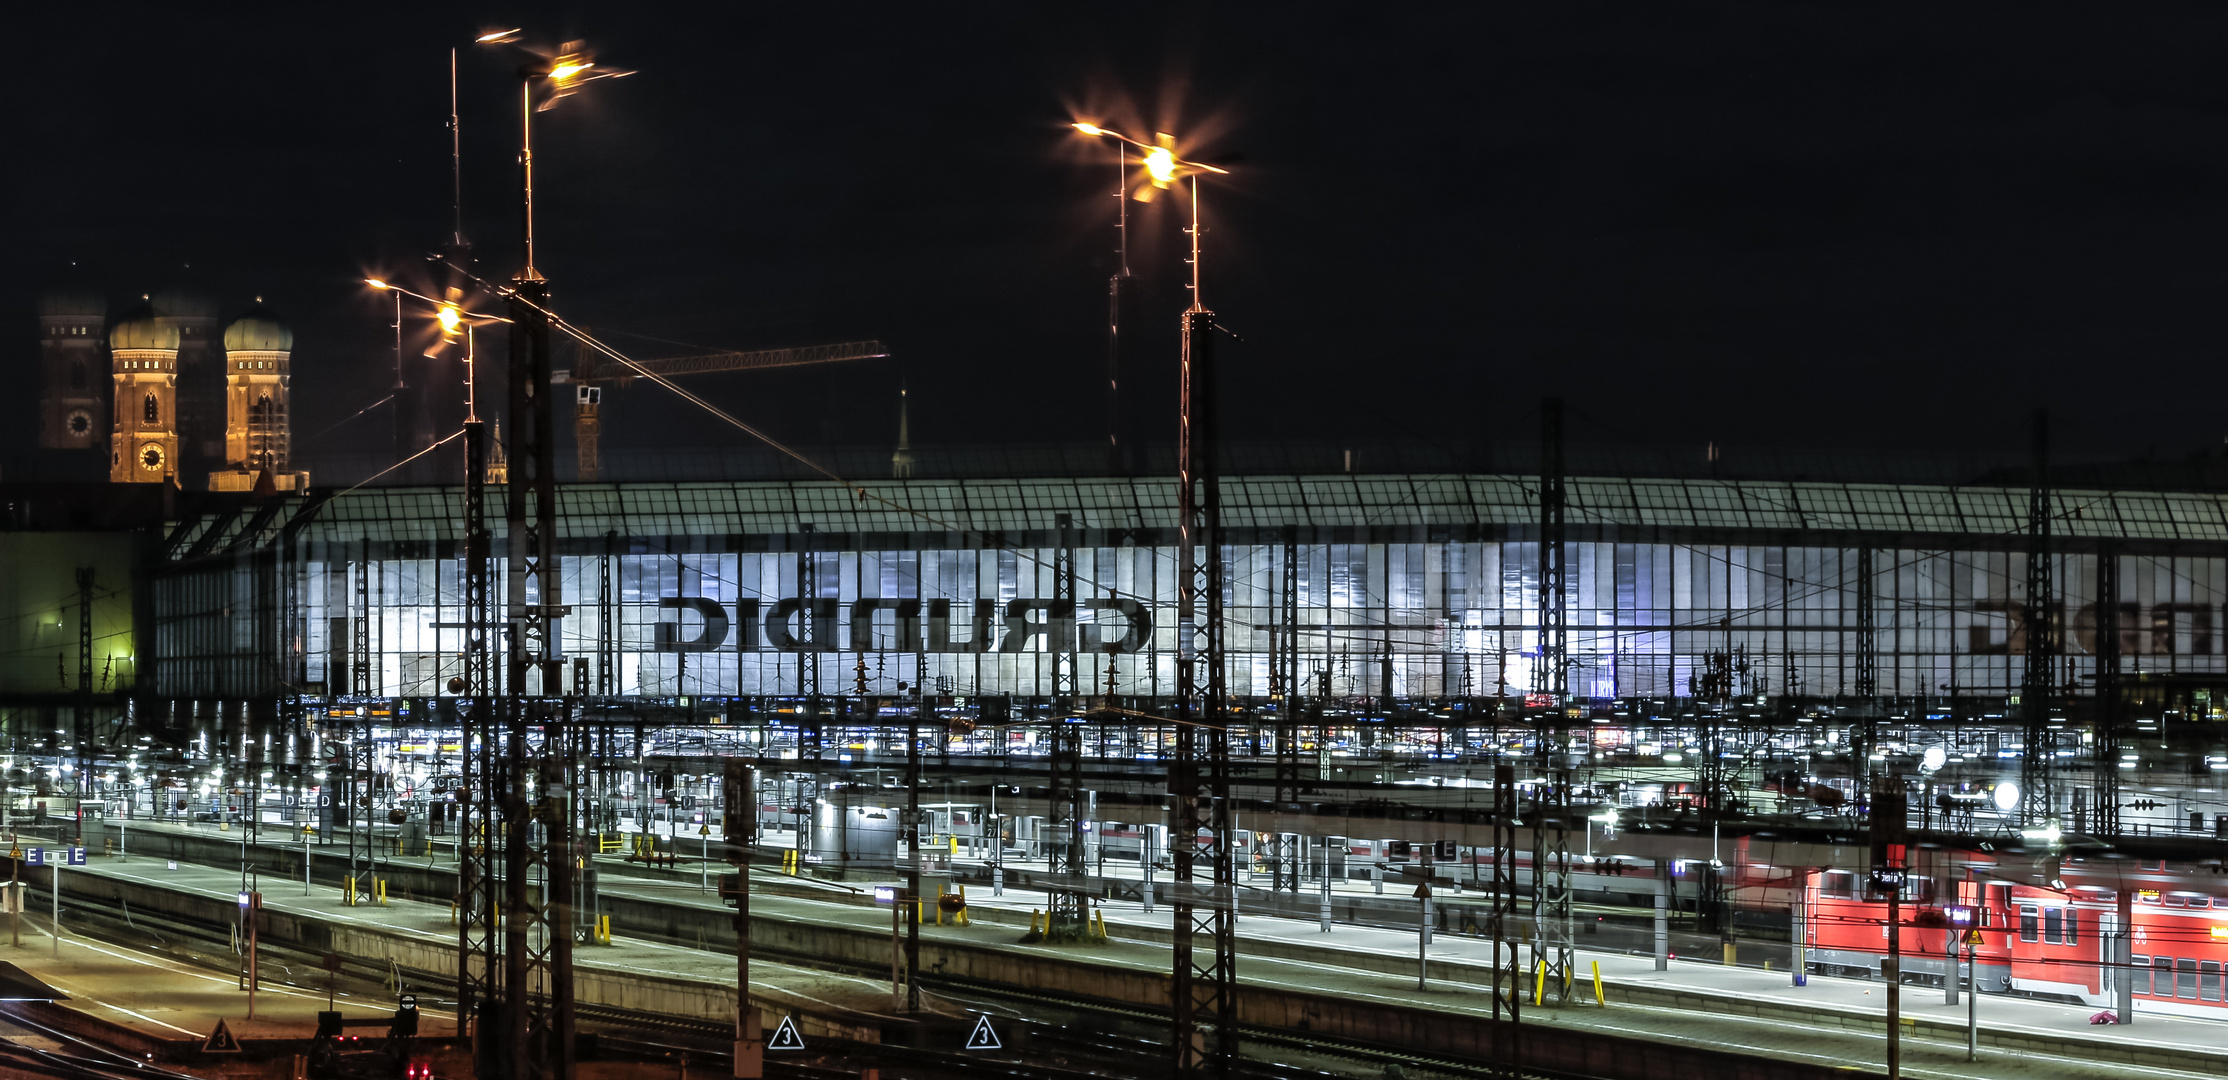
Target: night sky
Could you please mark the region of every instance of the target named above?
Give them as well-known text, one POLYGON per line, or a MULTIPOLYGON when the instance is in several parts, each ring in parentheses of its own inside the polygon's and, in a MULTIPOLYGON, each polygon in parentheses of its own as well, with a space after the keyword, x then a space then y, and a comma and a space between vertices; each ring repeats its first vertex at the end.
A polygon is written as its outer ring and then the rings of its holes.
MULTIPOLYGON (((911 386, 918 442, 1100 441, 1113 198, 1111 152, 1065 126, 1085 118, 1145 136, 1162 127, 1233 172, 1208 184, 1205 300, 1242 340, 1223 348, 1229 437, 1337 442, 1530 439, 1538 397, 1567 395, 1574 441, 1894 451, 2018 448, 2035 405, 2061 411, 2057 441, 2071 455, 2177 455, 2220 448, 2222 254, 2228 242, 2228 91, 2218 63, 2228 12, 2216 6, 1766 4, 1301 5, 326 5, 211 16, 191 5, 51 7, 15 24, 4 363, 35 379, 37 293, 68 285, 105 291, 118 314, 141 293, 181 284, 216 295, 230 317, 260 294, 294 324, 297 455, 382 449, 389 429, 377 415, 317 434, 385 393, 392 374, 388 310, 358 283, 367 272, 408 281, 449 231, 448 47, 462 52, 465 228, 491 277, 517 267, 515 61, 468 42, 480 29, 521 26, 535 43, 585 38, 635 77, 596 84, 537 123, 540 262, 563 312, 638 356, 880 338, 896 352, 887 362, 699 379, 700 390, 747 419, 804 442, 887 443, 900 379, 911 386)), ((1132 404, 1171 437, 1184 199, 1133 207, 1132 404)), ((745 438, 640 385, 618 396, 607 446, 720 445, 745 438)), ((15 476, 36 432, 28 395, 10 395, 0 453, 15 476)))

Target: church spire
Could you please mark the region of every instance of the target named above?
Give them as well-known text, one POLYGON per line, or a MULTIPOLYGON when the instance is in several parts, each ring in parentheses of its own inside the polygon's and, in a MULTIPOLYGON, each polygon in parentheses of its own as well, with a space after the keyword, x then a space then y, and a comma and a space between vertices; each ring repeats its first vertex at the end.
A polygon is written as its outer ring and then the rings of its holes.
POLYGON ((892 457, 892 478, 907 479, 913 476, 914 456, 910 446, 907 406, 907 392, 901 380, 896 450, 892 457))

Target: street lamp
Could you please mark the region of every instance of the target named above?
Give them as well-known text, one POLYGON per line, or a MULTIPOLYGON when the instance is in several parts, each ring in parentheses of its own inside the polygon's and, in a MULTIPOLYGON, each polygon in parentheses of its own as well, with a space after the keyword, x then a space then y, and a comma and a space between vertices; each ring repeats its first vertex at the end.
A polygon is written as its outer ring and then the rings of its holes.
POLYGON ((1177 154, 1175 136, 1166 132, 1157 132, 1153 143, 1149 144, 1115 131, 1087 122, 1075 122, 1071 126, 1086 136, 1111 139, 1140 151, 1141 177, 1129 197, 1141 202, 1152 202, 1158 192, 1167 190, 1187 178, 1191 180, 1192 222, 1187 232, 1191 235, 1193 278, 1190 286, 1193 294, 1192 310, 1204 310, 1199 299, 1199 243, 1200 231, 1198 175, 1205 173, 1228 175, 1228 169, 1185 159, 1177 154))
POLYGON ((458 623, 435 623, 435 628, 458 628, 465 631, 464 672, 449 685, 452 693, 470 694, 475 702, 484 701, 492 687, 488 636, 490 620, 485 556, 491 547, 485 520, 485 489, 487 478, 487 454, 484 425, 476 413, 477 382, 476 327, 480 323, 511 322, 507 318, 468 311, 451 301, 439 300, 376 278, 365 278, 365 283, 377 290, 396 293, 398 305, 405 296, 431 307, 445 341, 456 342, 460 334, 465 347, 466 377, 464 381, 467 413, 462 429, 466 440, 465 525, 467 552, 467 574, 464 619, 458 623))
POLYGON ((1216 421, 1213 369, 1214 315, 1202 304, 1198 175, 1226 170, 1179 157, 1173 135, 1162 132, 1151 145, 1088 122, 1076 122, 1074 128, 1088 137, 1113 139, 1142 151, 1143 178, 1132 197, 1144 202, 1187 178, 1191 179, 1191 305, 1183 312, 1179 426, 1178 634, 1181 644, 1176 671, 1180 718, 1177 751, 1169 776, 1178 800, 1177 831, 1186 842, 1174 846, 1174 919, 1178 932, 1210 937, 1216 943, 1213 960, 1201 966, 1179 951, 1171 975, 1176 1073, 1197 1076, 1237 1054, 1233 941, 1235 930, 1225 678, 1216 421), (1195 862, 1205 862, 1207 889, 1195 886, 1195 862), (1203 829, 1214 839, 1204 852, 1193 842, 1203 829), (1202 1028, 1214 1032, 1210 1045, 1202 1028))
MULTIPOLYGON (((552 110, 559 102, 596 80, 629 76, 635 71, 598 64, 584 42, 570 41, 554 54, 525 49, 537 59, 520 67, 522 140, 521 160, 522 174, 523 266, 516 279, 525 282, 541 280, 534 263, 532 113, 552 110), (535 101, 537 85, 543 90, 540 102, 535 101)), ((516 45, 521 31, 513 29, 483 33, 474 39, 475 44, 488 45, 501 44, 516 45)))
MULTIPOLYGON (((631 71, 599 64, 584 42, 573 41, 551 54, 527 49, 532 59, 520 67, 522 264, 508 293, 510 319, 507 417, 512 424, 507 451, 506 501, 509 646, 506 684, 515 694, 528 691, 528 673, 539 669, 543 695, 561 691, 561 620, 566 611, 555 543, 557 532, 554 456, 555 444, 547 284, 534 263, 532 114, 549 109, 590 82, 629 75, 631 71)), ((556 859, 552 895, 569 893, 570 863, 556 859)), ((514 44, 519 32, 509 29, 479 36, 478 44, 514 44)), ((559 946, 557 964, 569 964, 569 943, 559 946)), ((513 1035, 522 1034, 521 1017, 510 1020, 513 1035)), ((513 905, 523 897, 513 885, 513 905)))
POLYGON ((364 283, 374 289, 396 294, 398 308, 404 297, 416 300, 431 308, 442 340, 451 344, 460 340, 465 343, 466 378, 464 382, 467 413, 465 421, 468 432, 481 423, 476 414, 477 369, 473 330, 480 323, 508 323, 513 321, 505 317, 468 311, 452 300, 439 300, 378 278, 365 278, 364 283))

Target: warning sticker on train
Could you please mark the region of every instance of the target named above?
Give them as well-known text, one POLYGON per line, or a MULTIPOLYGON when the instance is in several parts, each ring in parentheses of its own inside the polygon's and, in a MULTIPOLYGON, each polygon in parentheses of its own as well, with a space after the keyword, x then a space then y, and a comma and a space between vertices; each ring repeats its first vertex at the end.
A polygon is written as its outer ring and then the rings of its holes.
POLYGON ((771 1051, 800 1051, 805 1049, 805 1044, 794 1023, 793 1017, 784 1016, 774 1032, 765 1045, 765 1049, 771 1051))
POLYGON ((1973 928, 1967 931, 1964 938, 1964 943, 1970 945, 1976 946, 1985 944, 1981 929, 1973 928))
POLYGON ((995 1050, 1002 1049, 1002 1045, 987 1015, 979 1016, 964 1048, 968 1050, 995 1050))

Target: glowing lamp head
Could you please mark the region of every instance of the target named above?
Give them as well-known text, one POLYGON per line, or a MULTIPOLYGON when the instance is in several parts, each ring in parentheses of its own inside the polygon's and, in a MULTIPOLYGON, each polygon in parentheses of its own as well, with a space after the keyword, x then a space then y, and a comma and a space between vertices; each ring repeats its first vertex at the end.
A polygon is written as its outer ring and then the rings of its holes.
POLYGON ((1096 137, 1106 134, 1105 130, 1093 124, 1082 122, 1076 122, 1072 126, 1080 132, 1086 135, 1096 137))
POLYGON ((453 337, 460 331, 465 321, 459 308, 453 304, 444 303, 437 309, 436 318, 444 336, 453 337))
POLYGON ((1143 164, 1150 180, 1156 187, 1167 188, 1177 177, 1176 157, 1168 147, 1157 147, 1146 153, 1143 164))
POLYGON ((375 278, 365 278, 365 283, 369 286, 377 290, 386 290, 392 287, 386 281, 375 278))
POLYGON ((575 53, 559 57, 549 69, 548 76, 554 83, 563 86, 573 81, 594 67, 594 63, 583 55, 575 53))

